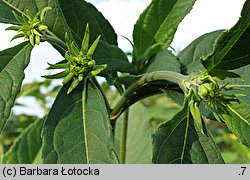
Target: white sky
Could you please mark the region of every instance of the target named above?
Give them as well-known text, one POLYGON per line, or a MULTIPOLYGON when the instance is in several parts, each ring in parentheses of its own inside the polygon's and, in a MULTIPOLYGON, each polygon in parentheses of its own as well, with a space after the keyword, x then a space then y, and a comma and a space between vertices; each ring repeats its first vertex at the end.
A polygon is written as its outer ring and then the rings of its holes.
MULTIPOLYGON (((171 46, 177 50, 183 49, 185 47, 196 38, 205 33, 220 29, 228 29, 234 25, 238 19, 244 2, 244 0, 197 0, 190 14, 187 15, 180 25, 175 35, 174 41, 171 46)), ((120 35, 125 36, 132 40, 133 27, 140 14, 147 6, 152 1, 148 0, 86 0, 89 2, 93 3, 103 14, 110 22, 114 28, 118 36, 119 47, 126 51, 130 51, 131 47, 127 40, 118 35, 120 35)), ((41 75, 48 73, 44 70, 47 66, 47 62, 55 63, 63 59, 62 58, 59 53, 54 50, 48 43, 41 43, 41 45, 35 47, 31 55, 31 62, 25 71, 26 74, 25 83, 35 80, 42 80, 41 75)), ((0 50, 2 50, 22 42, 22 39, 15 40, 11 43, 9 42, 15 33, 13 32, 3 30, 9 25, 0 24, 0 33, 1 37, 0 46, 0 50)))

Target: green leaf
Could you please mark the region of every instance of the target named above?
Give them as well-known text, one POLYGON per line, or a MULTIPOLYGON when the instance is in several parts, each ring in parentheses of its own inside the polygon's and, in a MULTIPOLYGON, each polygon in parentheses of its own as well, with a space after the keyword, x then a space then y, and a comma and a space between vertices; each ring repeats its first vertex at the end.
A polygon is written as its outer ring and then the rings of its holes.
POLYGON ((223 119, 228 127, 237 137, 243 144, 250 148, 250 105, 247 105, 242 103, 238 104, 236 103, 232 103, 232 105, 228 105, 225 112, 224 110, 225 109, 220 106, 218 106, 218 108, 220 115, 223 119))
MULTIPOLYGON (((150 162, 151 154, 151 142, 150 138, 151 134, 153 131, 153 127, 151 123, 151 119, 147 109, 146 108, 142 103, 138 102, 129 109, 128 133, 127 136, 126 157, 126 161, 124 161, 128 164, 148 164, 152 162, 150 162)), ((115 133, 116 131, 115 137, 117 152, 119 152, 122 124, 122 116, 117 120, 116 127, 115 133)))
POLYGON ((12 12, 13 11, 14 11, 19 14, 26 14, 26 10, 28 9, 31 15, 35 16, 35 15, 38 11, 36 1, 34 0, 0 0, 0 22, 4 23, 19 24, 20 24, 14 16, 12 12))
POLYGON ((0 163, 7 164, 22 164, 41 163, 41 154, 39 153, 42 145, 42 142, 41 133, 45 117, 44 119, 37 120, 24 130, 16 140, 12 146, 6 153, 3 157, 2 162, 0 163))
POLYGON ((110 45, 107 43, 103 41, 100 41, 99 45, 98 45, 96 50, 93 56, 93 58, 96 62, 97 65, 107 64, 107 66, 106 70, 113 70, 123 72, 127 72, 131 73, 135 71, 133 66, 130 64, 126 55, 123 51, 116 46, 112 45, 110 45))
POLYGON ((11 110, 11 109, 14 104, 15 99, 21 88, 21 85, 24 78, 24 70, 27 66, 30 60, 30 55, 32 48, 27 42, 25 42, 21 44, 11 48, 4 50, 0 52, 0 107, 0 133, 5 123, 10 114, 11 110))
POLYGON ((197 127, 195 127, 192 117, 189 115, 188 110, 187 103, 185 103, 183 109, 176 114, 171 120, 163 123, 159 125, 152 135, 153 141, 153 151, 152 162, 158 164, 171 163, 187 163, 191 164, 212 163, 224 163, 218 148, 211 137, 210 133, 208 131, 204 125, 204 134, 201 133, 197 127))
POLYGON ((211 73, 210 71, 210 75, 217 78, 217 79, 221 80, 225 80, 227 78, 241 78, 241 76, 239 74, 229 71, 221 69, 214 69, 211 73))
POLYGON ((73 163, 75 164, 82 163, 80 164, 109 163, 117 163, 116 156, 114 150, 113 138, 110 125, 108 113, 103 96, 97 86, 91 81, 85 79, 85 83, 80 82, 78 86, 69 94, 67 96, 67 92, 70 82, 63 86, 54 103, 45 122, 43 134, 44 143, 42 151, 42 156, 44 160, 44 163, 65 163, 69 164, 73 163))
POLYGON ((165 96, 174 103, 180 106, 182 106, 184 101, 184 95, 181 93, 171 90, 162 89, 161 89, 163 93, 164 91, 165 96))
POLYGON ((180 72, 180 63, 177 58, 177 57, 172 54, 172 52, 166 49, 164 49, 156 54, 156 56, 149 60, 149 61, 145 67, 142 71, 142 75, 144 73, 148 73, 156 71, 169 71, 180 72))
POLYGON ((226 70, 235 69, 246 65, 250 63, 249 59, 250 55, 250 45, 249 47, 250 41, 250 26, 249 28, 250 20, 250 1, 248 0, 247 0, 244 5, 240 18, 236 25, 229 30, 223 33, 218 39, 214 48, 213 53, 208 56, 207 58, 203 59, 203 62, 202 62, 204 66, 208 71, 212 71, 214 69, 222 69, 226 70))
MULTIPOLYGON (((190 11, 192 7, 196 0, 188 0, 190 1, 182 0, 168 0, 167 2, 164 0, 153 0, 149 6, 144 11, 140 16, 134 27, 133 38, 135 47, 134 52, 138 60, 147 60, 145 59, 141 59, 149 47, 156 45, 161 46, 168 47, 172 41, 176 30, 179 24, 182 20, 190 11)), ((153 48, 154 53, 158 51, 155 50, 159 50, 159 46, 158 48, 153 48)), ((148 51, 147 54, 151 54, 148 51)))
POLYGON ((240 94, 244 94, 247 96, 239 97, 239 99, 244 103, 250 105, 250 71, 250 65, 249 65, 242 67, 238 69, 233 70, 233 72, 239 74, 242 78, 229 78, 223 81, 224 84, 229 83, 229 85, 235 86, 235 87, 239 89, 232 92, 233 93, 240 94))
POLYGON ((201 70, 204 70, 204 68, 201 63, 200 60, 203 58, 207 57, 213 50, 214 45, 216 41, 223 31, 224 30, 217 30, 219 31, 215 31, 208 33, 207 33, 199 37, 192 42, 184 49, 178 54, 178 57, 182 65, 181 72, 181 73, 185 74, 189 74, 193 73, 198 72, 201 70))
MULTIPOLYGON (((45 7, 51 7, 52 9, 45 14, 45 23, 48 27, 50 31, 62 40, 64 40, 65 32, 70 33, 70 36, 74 38, 79 46, 80 47, 84 34, 84 30, 88 22, 90 26, 90 42, 92 42, 100 35, 102 36, 102 40, 106 41, 111 44, 117 45, 117 36, 114 31, 112 27, 109 23, 99 11, 91 4, 87 2, 80 0, 23 0, 1 0, 0 7, 0 21, 6 23, 13 23, 13 16, 11 11, 13 10, 20 13, 25 13, 27 8, 33 16, 34 15, 45 7)), ((19 24, 15 19, 15 23, 19 24)))
POLYGON ((42 150, 41 147, 37 154, 34 160, 33 159, 33 164, 42 164, 42 150))
MULTIPOLYGON (((60 7, 64 17, 68 25, 74 33, 74 37, 75 35, 80 41, 79 43, 81 43, 84 35, 84 31, 87 24, 88 23, 89 23, 90 31, 90 42, 94 42, 94 41, 97 37, 97 36, 101 35, 102 39, 110 44, 117 45, 117 36, 109 22, 108 22, 102 14, 102 13, 97 10, 92 4, 81 0, 58 0, 59 4, 60 7)), ((54 19, 54 17, 50 17, 50 20, 54 19)), ((46 0, 49 2, 51 1, 46 0)), ((64 31, 63 34, 64 36, 64 31)), ((79 45, 80 48, 80 44, 79 45)))
POLYGON ((0 22, 4 23, 19 24, 20 24, 16 19, 13 14, 12 11, 13 9, 2 0, 0 0, 0 22))

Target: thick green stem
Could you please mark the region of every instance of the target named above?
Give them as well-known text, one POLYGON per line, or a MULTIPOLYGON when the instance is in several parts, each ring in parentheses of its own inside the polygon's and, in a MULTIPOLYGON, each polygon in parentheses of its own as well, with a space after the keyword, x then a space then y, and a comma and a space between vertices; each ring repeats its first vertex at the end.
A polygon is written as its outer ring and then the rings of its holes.
POLYGON ((58 38, 53 36, 48 35, 44 33, 42 37, 44 39, 42 40, 48 41, 48 42, 53 44, 59 47, 66 52, 67 51, 68 51, 67 45, 62 41, 58 38))
POLYGON ((154 72, 143 75, 140 79, 131 85, 125 92, 120 99, 116 106, 114 107, 112 112, 111 113, 111 119, 114 120, 119 116, 123 109, 126 104, 126 101, 130 99, 134 94, 135 96, 136 91, 143 86, 151 82, 159 80, 164 80, 173 82, 179 85, 182 90, 185 91, 184 81, 187 81, 189 78, 189 76, 186 76, 175 72, 169 71, 156 71, 158 72, 154 72))
POLYGON ((123 121, 122 126, 121 144, 120 147, 120 162, 121 164, 125 164, 126 158, 126 151, 127 139, 128 123, 129 113, 129 109, 127 109, 124 113, 123 121))

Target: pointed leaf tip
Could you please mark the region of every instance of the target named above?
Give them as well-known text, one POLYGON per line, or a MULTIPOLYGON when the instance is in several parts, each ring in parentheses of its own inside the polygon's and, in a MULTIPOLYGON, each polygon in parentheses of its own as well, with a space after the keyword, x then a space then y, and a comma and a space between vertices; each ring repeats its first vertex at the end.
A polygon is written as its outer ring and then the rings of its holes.
POLYGON ((83 55, 84 53, 84 55, 87 54, 88 50, 89 42, 90 31, 89 28, 89 24, 87 23, 84 36, 82 43, 81 51, 83 55))
POLYGON ((69 72, 69 71, 67 68, 66 70, 58 73, 57 74, 49 75, 42 76, 43 78, 52 79, 56 79, 65 77, 69 72))
POLYGON ((43 21, 46 11, 51 10, 53 9, 50 7, 46 7, 41 11, 40 16, 40 20, 43 21))
POLYGON ((18 31, 21 27, 22 26, 9 26, 11 27, 7 27, 5 30, 5 31, 10 30, 18 31))
POLYGON ((91 46, 89 50, 88 49, 87 57, 91 59, 94 52, 98 44, 101 37, 101 36, 100 34, 91 46))
POLYGON ((15 35, 10 41, 10 42, 18 38, 24 37, 26 35, 23 33, 22 33, 15 35))
POLYGON ((69 49, 70 44, 71 44, 68 33, 66 31, 65 34, 65 41, 69 49))
POLYGON ((71 84, 71 85, 68 90, 67 93, 68 94, 76 88, 80 81, 78 80, 80 79, 74 79, 72 83, 71 84))
POLYGON ((25 24, 27 22, 23 21, 25 20, 23 19, 14 11, 12 11, 13 14, 19 23, 20 21, 21 24, 25 24))
POLYGON ((65 84, 69 82, 74 76, 74 74, 73 73, 69 73, 65 78, 62 83, 63 84, 65 84))

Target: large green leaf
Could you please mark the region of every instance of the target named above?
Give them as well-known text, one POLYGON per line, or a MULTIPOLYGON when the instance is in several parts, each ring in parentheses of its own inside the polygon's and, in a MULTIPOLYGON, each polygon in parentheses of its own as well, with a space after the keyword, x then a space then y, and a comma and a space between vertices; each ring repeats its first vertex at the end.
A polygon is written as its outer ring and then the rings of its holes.
POLYGON ((246 95, 238 98, 244 103, 250 105, 250 71, 250 65, 248 65, 243 67, 242 67, 238 69, 233 70, 233 72, 238 74, 243 78, 227 78, 227 79, 223 81, 223 85, 224 84, 228 83, 230 85, 235 86, 238 90, 233 91, 232 93, 240 94, 244 94, 246 95))
POLYGON ((242 143, 250 148, 250 105, 243 104, 243 103, 238 104, 236 103, 231 104, 233 105, 228 105, 228 109, 227 107, 226 110, 220 106, 217 107, 219 107, 218 109, 220 114, 228 127, 238 138, 242 143))
POLYGON ((195 127, 193 120, 187 111, 187 103, 186 103, 182 110, 173 117, 171 121, 168 121, 163 123, 157 127, 152 136, 153 140, 153 151, 152 162, 157 164, 172 163, 206 163, 224 163, 224 162, 218 149, 206 127, 204 125, 204 135, 195 127))
MULTIPOLYGON (((126 161, 124 161, 128 164, 148 164, 152 162, 150 162, 151 152, 151 142, 150 138, 151 134, 153 131, 153 127, 151 123, 151 118, 147 110, 142 103, 138 102, 129 109, 128 134, 127 132, 126 156, 126 161)), ((117 149, 119 149, 120 145, 121 132, 122 126, 122 115, 118 120, 116 124, 116 132, 115 136, 117 149)))
POLYGON ((159 52, 151 59, 149 61, 145 67, 142 71, 142 73, 148 73, 156 71, 169 71, 180 72, 180 63, 177 58, 177 57, 172 54, 172 52, 166 49, 163 50, 159 52))
POLYGON ((42 144, 41 132, 43 127, 44 119, 39 119, 41 120, 37 120, 24 130, 16 140, 15 142, 6 154, 4 155, 1 163, 6 164, 22 164, 41 163, 41 156, 40 151, 42 144))
POLYGON ((135 70, 131 63, 129 63, 129 61, 125 53, 115 45, 110 45, 107 43, 103 41, 100 41, 95 52, 93 56, 93 58, 96 62, 99 65, 106 64, 108 65, 106 69, 107 70, 113 70, 123 72, 127 72, 131 73, 135 71, 135 70))
POLYGON ((211 71, 214 69, 222 69, 226 70, 235 69, 246 65, 250 63, 249 56, 250 58, 250 45, 249 47, 250 41, 250 26, 249 28, 250 20, 250 0, 246 0, 239 20, 234 27, 233 27, 228 31, 224 32, 218 39, 214 48, 213 53, 203 60, 203 64, 205 68, 211 71))
MULTIPOLYGON (((97 9, 91 4, 82 0, 20 0, 1 0, 0 7, 0 18, 1 22, 8 23, 13 23, 13 15, 11 15, 13 9, 14 10, 20 13, 24 13, 28 8, 33 15, 47 6, 52 7, 52 10, 48 11, 46 15, 46 25, 48 25, 50 31, 51 31, 58 37, 63 40, 66 32, 71 32, 73 37, 75 38, 76 42, 80 43, 83 37, 85 28, 87 23, 91 24, 90 25, 91 34, 90 38, 92 43, 98 35, 102 35, 102 39, 108 42, 108 43, 116 45, 117 43, 117 36, 114 31, 112 27, 109 23, 97 9)), ((16 20, 14 23, 17 23, 16 20)))
POLYGON ((20 90, 22 82, 24 78, 24 70, 27 66, 30 60, 30 55, 32 48, 27 42, 25 42, 21 44, 11 48, 4 50, 0 52, 0 107, 0 131, 1 131, 6 121, 9 116, 16 97, 20 90))
POLYGON ((8 2, 6 1, 0 0, 0 22, 4 23, 19 24, 19 23, 14 16, 12 12, 13 9, 8 5, 5 2, 8 2))
POLYGON ((80 83, 77 88, 67 95, 67 91, 70 83, 63 86, 54 103, 45 122, 43 134, 44 143, 42 152, 42 156, 44 160, 44 163, 81 163, 85 164, 104 163, 117 163, 116 154, 115 156, 114 149, 113 139, 108 113, 103 96, 97 86, 91 81, 85 80, 85 83, 80 83))
MULTIPOLYGON (((134 52, 136 55, 137 59, 142 60, 144 53, 148 50, 150 51, 150 47, 156 44, 159 44, 159 48, 163 44, 164 47, 168 47, 172 41, 176 30, 179 24, 182 20, 190 11, 192 7, 196 0, 167 0, 169 1, 163 0, 153 0, 149 6, 144 11, 140 16, 134 27, 133 38, 135 47, 134 52)), ((156 47, 152 47, 152 51, 156 51, 159 49, 156 47)), ((156 53, 154 52, 146 52, 150 54, 156 53)))
POLYGON ((219 30, 217 31, 211 32, 203 35, 196 39, 192 42, 184 49, 178 54, 178 57, 182 65, 181 72, 184 74, 189 74, 193 73, 198 72, 201 70, 204 70, 204 68, 201 63, 200 61, 204 56, 204 58, 208 56, 213 50, 216 39, 220 36, 223 31, 224 30, 219 30))
MULTIPOLYGON (((164 107, 164 105, 152 105, 152 108, 146 107, 142 102, 138 102, 129 108, 128 129, 127 135, 126 152, 126 158, 125 162, 128 164, 150 164, 151 162, 152 147, 151 142, 151 135, 153 131, 157 124, 163 120, 168 120, 172 118, 178 109, 173 107, 167 106, 169 107, 164 107)), ((115 136, 115 140, 117 152, 120 152, 120 147, 121 135, 123 120, 123 116, 120 116, 116 123, 115 136)), ((163 102, 166 103, 166 101, 163 102)), ((157 98, 159 97, 154 97, 157 98)))
POLYGON ((101 35, 103 40, 104 40, 110 44, 117 45, 117 36, 114 31, 111 25, 110 24, 98 10, 91 4, 82 0, 58 0, 64 16, 68 25, 72 30, 77 37, 79 38, 81 43, 84 34, 84 30, 88 22, 91 28, 91 43, 95 40, 98 35, 101 35))

